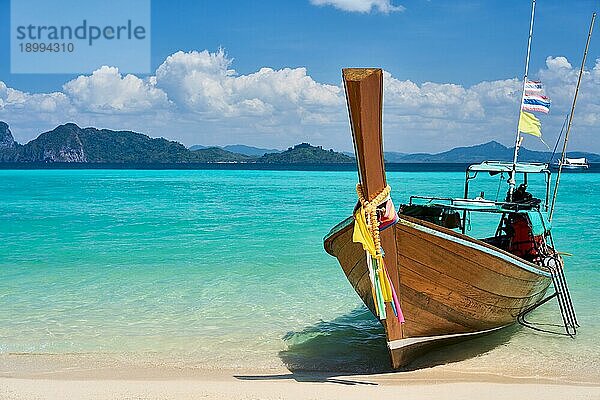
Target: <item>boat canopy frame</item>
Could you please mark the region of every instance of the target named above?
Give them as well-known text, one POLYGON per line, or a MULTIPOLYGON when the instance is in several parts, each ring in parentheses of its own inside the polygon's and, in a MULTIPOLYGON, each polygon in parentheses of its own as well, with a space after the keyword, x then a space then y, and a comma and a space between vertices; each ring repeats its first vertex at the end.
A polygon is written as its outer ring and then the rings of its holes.
POLYGON ((547 212, 542 212, 539 207, 528 204, 524 204, 511 202, 501 202, 488 200, 451 198, 444 197, 424 196, 412 195, 409 200, 409 205, 414 205, 438 208, 438 209, 451 211, 462 212, 460 230, 464 235, 466 232, 466 221, 467 213, 473 212, 482 213, 501 214, 503 220, 506 214, 519 214, 526 215, 531 223, 534 234, 538 235, 550 233, 551 227, 551 223, 547 217, 547 212))
POLYGON ((464 198, 438 197, 434 196, 420 196, 414 195, 409 197, 409 205, 416 205, 431 206, 447 210, 457 211, 462 214, 461 230, 464 235, 466 231, 466 221, 468 213, 473 212, 493 213, 502 214, 502 221, 505 215, 519 213, 528 215, 532 224, 544 226, 543 232, 549 232, 550 224, 546 215, 548 211, 551 180, 551 174, 548 164, 542 163, 517 163, 515 171, 523 175, 523 183, 527 186, 528 174, 543 174, 546 186, 544 202, 536 205, 511 201, 497 201, 480 198, 473 199, 469 198, 469 182, 476 178, 480 172, 486 172, 492 175, 503 173, 510 173, 513 169, 512 163, 497 161, 485 161, 481 163, 468 165, 466 172, 464 198))
MULTIPOLYGON (((466 173, 464 199, 468 201, 469 195, 469 185, 470 181, 476 178, 479 172, 488 172, 491 176, 502 172, 511 173, 513 170, 513 164, 508 162, 496 161, 486 161, 476 164, 472 164, 467 167, 466 173)), ((547 163, 517 163, 515 167, 515 173, 523 173, 523 182, 526 186, 528 182, 528 174, 544 174, 546 187, 543 208, 547 212, 549 208, 549 200, 551 180, 551 172, 547 163)), ((504 205, 518 206, 518 203, 506 202, 494 202, 504 205)))

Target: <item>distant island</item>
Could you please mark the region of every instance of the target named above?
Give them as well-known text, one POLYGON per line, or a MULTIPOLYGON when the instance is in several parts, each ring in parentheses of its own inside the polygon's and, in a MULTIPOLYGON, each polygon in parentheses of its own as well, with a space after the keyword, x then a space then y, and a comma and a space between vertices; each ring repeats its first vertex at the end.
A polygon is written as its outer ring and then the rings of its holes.
MULTIPOLYGON (((279 153, 283 150, 276 149, 272 149, 262 148, 239 144, 235 145, 231 145, 219 146, 218 147, 230 152, 247 155, 254 157, 259 157, 265 154, 270 153, 279 153)), ((199 150, 204 149, 216 146, 193 145, 188 148, 191 150, 199 150)))
MULTIPOLYGON (((38 164, 42 163, 105 164, 181 164, 236 163, 273 165, 302 164, 354 164, 355 160, 350 153, 344 153, 304 143, 298 144, 285 150, 259 148, 245 145, 229 145, 221 147, 196 145, 187 148, 180 143, 162 138, 152 138, 146 135, 130 131, 117 131, 90 127, 82 128, 73 123, 62 124, 25 144, 19 144, 14 139, 8 125, 0 120, 0 164, 38 164)), ((391 163, 474 163, 486 160, 512 160, 513 149, 494 141, 488 143, 466 147, 460 147, 436 154, 422 153, 411 154, 394 152, 385 152, 385 161, 391 163)), ((520 152, 520 161, 549 162, 551 152, 540 152, 522 148, 520 152)), ((569 157, 585 157, 592 163, 600 163, 600 155, 592 153, 578 152, 570 152, 569 157)))
MULTIPOLYGON (((427 153, 418 153, 410 154, 390 152, 384 152, 385 162, 394 163, 476 163, 488 160, 505 161, 512 161, 514 152, 514 147, 507 147, 495 141, 491 141, 486 143, 472 146, 459 147, 443 152, 433 154, 427 153)), ((526 162, 542 162, 547 163, 551 162, 552 152, 530 150, 522 146, 519 151, 519 161, 526 162)), ((575 152, 568 152, 568 156, 574 158, 583 157, 587 158, 590 163, 600 163, 600 155, 593 153, 573 151, 575 152)), ((560 152, 553 157, 555 162, 560 156, 560 152)))
POLYGON ((263 152, 261 156, 256 156, 257 149, 250 146, 236 145, 247 154, 230 151, 219 147, 196 146, 189 149, 180 143, 162 138, 151 138, 146 135, 129 131, 115 131, 106 129, 82 128, 73 123, 62 124, 50 131, 42 133, 38 137, 23 145, 16 142, 7 123, 0 121, 0 163, 43 163, 136 164, 173 164, 196 163, 254 163, 277 164, 300 163, 353 163, 355 159, 341 153, 304 143, 291 147, 285 151, 273 150, 277 153, 263 152))

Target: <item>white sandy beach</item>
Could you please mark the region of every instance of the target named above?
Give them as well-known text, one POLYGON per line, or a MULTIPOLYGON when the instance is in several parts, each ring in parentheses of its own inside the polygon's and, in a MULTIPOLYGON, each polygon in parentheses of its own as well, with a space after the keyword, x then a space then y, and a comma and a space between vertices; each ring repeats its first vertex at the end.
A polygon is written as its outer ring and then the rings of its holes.
POLYGON ((443 366, 427 368, 415 371, 367 375, 353 375, 291 372, 283 368, 264 370, 210 370, 159 365, 141 367, 104 360, 95 357, 32 355, 12 355, 2 358, 0 374, 0 400, 21 400, 54 399, 58 400, 107 399, 340 399, 367 399, 391 398, 414 399, 525 399, 536 397, 545 399, 600 399, 600 381, 564 381, 541 377, 509 377, 498 374, 462 372, 458 369, 449 370, 443 366))
POLYGON ((535 383, 503 383, 474 381, 468 382, 448 382, 444 379, 407 380, 390 375, 362 376, 342 376, 331 378, 282 376, 262 377, 256 380, 240 378, 236 376, 212 374, 194 378, 138 379, 68 379, 38 378, 34 379, 0 378, 0 397, 7 400, 58 399, 63 400, 74 399, 270 399, 370 399, 387 398, 418 399, 525 399, 537 397, 545 399, 600 399, 600 386, 535 383))

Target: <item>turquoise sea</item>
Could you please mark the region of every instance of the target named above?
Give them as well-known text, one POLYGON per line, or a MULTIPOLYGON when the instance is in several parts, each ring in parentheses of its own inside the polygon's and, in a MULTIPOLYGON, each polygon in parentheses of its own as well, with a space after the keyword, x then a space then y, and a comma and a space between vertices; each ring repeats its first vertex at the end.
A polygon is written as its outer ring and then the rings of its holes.
MULTIPOLYGON (((324 252, 321 240, 331 227, 350 214, 355 202, 356 171, 127 170, 0 170, 0 358, 20 354, 115 356, 135 360, 213 369, 246 368, 365 372, 386 370, 387 360, 382 328, 364 308, 345 278, 336 260, 324 252)), ((550 335, 515 326, 489 336, 446 348, 415 362, 413 369, 441 365, 450 370, 592 382, 599 382, 600 338, 599 301, 600 179, 599 173, 564 174, 554 221, 555 246, 573 255, 566 258, 567 274, 581 327, 576 339, 550 335)), ((409 194, 462 195, 464 172, 389 172, 388 177, 396 203, 407 201, 409 194)), ((531 315, 530 319, 540 323, 560 323, 556 304, 548 304, 531 315)), ((481 187, 488 199, 503 194, 496 178, 489 178, 481 187)), ((541 182, 533 182, 532 188, 541 189, 541 182)))

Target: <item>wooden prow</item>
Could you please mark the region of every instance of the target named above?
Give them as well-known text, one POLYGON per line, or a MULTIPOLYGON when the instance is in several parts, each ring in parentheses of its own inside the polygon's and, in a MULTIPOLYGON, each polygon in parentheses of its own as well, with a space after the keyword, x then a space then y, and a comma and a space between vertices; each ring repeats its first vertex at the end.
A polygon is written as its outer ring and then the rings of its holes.
MULTIPOLYGON (((382 110, 383 88, 383 74, 381 69, 369 68, 348 68, 343 70, 343 77, 355 151, 358 166, 359 178, 365 197, 370 201, 380 193, 387 185, 385 173, 382 138, 382 110)), ((390 227, 380 233, 382 246, 385 255, 384 260, 401 304, 402 294, 400 288, 400 280, 397 263, 397 253, 394 227, 390 227)), ((399 339, 403 337, 401 325, 395 317, 391 305, 387 302, 386 307, 387 320, 383 321, 388 341, 399 339)), ((400 361, 395 359, 392 351, 392 363, 396 368, 400 361)))
POLYGON ((386 186, 386 181, 383 160, 382 135, 382 92, 383 88, 382 81, 383 76, 381 69, 367 69, 349 68, 343 70, 343 75, 351 127, 358 167, 360 182, 363 187, 365 197, 370 201, 386 186))

